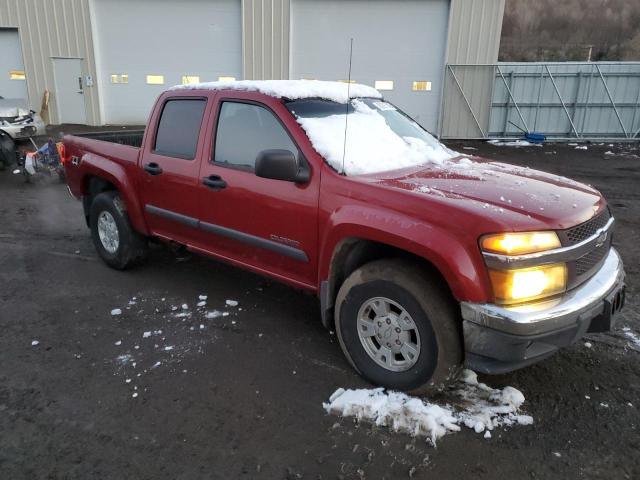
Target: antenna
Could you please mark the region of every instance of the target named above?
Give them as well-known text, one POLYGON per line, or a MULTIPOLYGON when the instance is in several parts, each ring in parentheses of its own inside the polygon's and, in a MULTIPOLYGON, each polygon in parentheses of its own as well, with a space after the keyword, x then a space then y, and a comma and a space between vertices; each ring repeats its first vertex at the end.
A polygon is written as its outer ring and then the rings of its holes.
POLYGON ((349 63, 348 73, 347 88, 347 100, 345 110, 345 120, 344 141, 343 148, 342 171, 342 175, 345 175, 345 166, 346 148, 347 136, 348 118, 350 99, 351 72, 352 66, 353 40, 353 38, 350 38, 349 63))

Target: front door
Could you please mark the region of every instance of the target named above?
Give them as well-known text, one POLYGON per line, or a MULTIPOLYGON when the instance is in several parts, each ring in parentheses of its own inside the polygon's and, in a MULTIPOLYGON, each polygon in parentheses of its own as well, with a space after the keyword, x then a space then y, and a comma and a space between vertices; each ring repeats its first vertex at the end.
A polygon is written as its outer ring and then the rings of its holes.
MULTIPOLYGON (((316 280, 317 216, 319 185, 319 175, 312 173, 310 181, 303 184, 257 177, 254 172, 256 158, 261 151, 269 149, 284 149, 295 153, 303 162, 302 154, 285 127, 271 109, 261 103, 243 101, 233 93, 228 93, 217 105, 217 120, 211 161, 202 163, 200 190, 201 232, 214 253, 259 272, 279 277, 301 286, 315 288, 316 280)), ((290 115, 282 105, 277 105, 282 112, 290 115)))
POLYGON ((55 100, 57 107, 59 123, 82 124, 86 124, 86 115, 84 93, 84 85, 81 64, 81 59, 73 58, 53 58, 53 64, 55 87, 55 100))
POLYGON ((187 245, 192 246, 197 239, 198 219, 198 175, 202 156, 204 123, 207 99, 181 96, 161 98, 148 126, 148 135, 150 139, 146 139, 142 155, 139 175, 142 201, 147 226, 154 235, 187 245))

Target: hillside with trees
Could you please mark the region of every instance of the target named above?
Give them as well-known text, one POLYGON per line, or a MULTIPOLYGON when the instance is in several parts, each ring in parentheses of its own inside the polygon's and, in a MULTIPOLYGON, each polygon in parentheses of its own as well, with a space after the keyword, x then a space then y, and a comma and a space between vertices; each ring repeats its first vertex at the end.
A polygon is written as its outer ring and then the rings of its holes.
POLYGON ((500 61, 587 61, 640 60, 640 0, 506 0, 505 14, 502 32, 500 52, 500 61))

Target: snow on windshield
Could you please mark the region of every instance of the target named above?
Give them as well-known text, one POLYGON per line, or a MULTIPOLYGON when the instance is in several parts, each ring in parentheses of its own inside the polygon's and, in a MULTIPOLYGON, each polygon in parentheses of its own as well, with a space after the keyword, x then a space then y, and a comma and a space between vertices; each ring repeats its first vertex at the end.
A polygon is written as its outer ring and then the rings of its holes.
POLYGON ((337 114, 320 117, 297 116, 297 120, 306 132, 314 148, 336 171, 350 175, 368 174, 431 163, 442 165, 448 160, 459 155, 438 142, 416 124, 400 113, 390 104, 380 101, 372 101, 352 100, 353 112, 349 113, 345 149, 345 114, 337 114), (391 121, 395 122, 394 128, 390 125, 391 121))
POLYGON ((174 86, 169 90, 180 90, 203 89, 216 90, 227 89, 247 91, 256 91, 277 98, 297 99, 320 98, 344 104, 348 102, 348 98, 364 97, 381 98, 381 94, 375 89, 366 85, 356 84, 349 84, 338 82, 311 80, 271 80, 257 81, 243 80, 228 82, 211 82, 174 86))

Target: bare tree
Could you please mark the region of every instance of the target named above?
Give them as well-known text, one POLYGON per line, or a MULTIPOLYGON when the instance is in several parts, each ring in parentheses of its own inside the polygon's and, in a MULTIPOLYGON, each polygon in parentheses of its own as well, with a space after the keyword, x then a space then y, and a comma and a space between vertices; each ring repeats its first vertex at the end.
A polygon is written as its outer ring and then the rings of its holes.
POLYGON ((640 0, 506 0, 505 13, 501 40, 500 61, 557 61, 640 60, 640 0))

